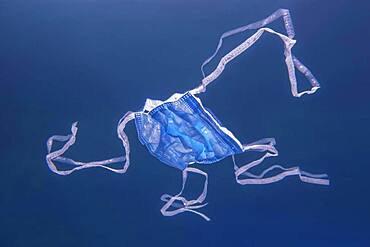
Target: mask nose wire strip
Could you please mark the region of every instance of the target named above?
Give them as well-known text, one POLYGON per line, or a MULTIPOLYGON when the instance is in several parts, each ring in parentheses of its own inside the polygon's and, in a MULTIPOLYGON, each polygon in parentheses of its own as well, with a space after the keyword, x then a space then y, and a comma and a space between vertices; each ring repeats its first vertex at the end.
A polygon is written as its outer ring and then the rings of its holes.
POLYGON ((249 172, 248 171, 254 167, 262 163, 264 159, 269 157, 278 156, 278 152, 274 146, 275 144, 275 140, 271 138, 272 139, 263 139, 260 141, 247 145, 243 145, 243 151, 267 151, 267 153, 259 159, 246 164, 240 167, 236 166, 235 158, 233 155, 232 157, 234 165, 235 174, 237 182, 242 185, 251 184, 268 184, 280 181, 281 180, 288 176, 298 175, 301 181, 308 183, 323 185, 329 185, 329 180, 327 174, 312 174, 301 170, 299 167, 285 168, 279 165, 275 165, 263 171, 260 175, 256 175, 249 172), (266 177, 265 174, 275 169, 279 169, 283 171, 276 175, 270 177, 266 177), (249 178, 241 179, 240 177, 243 175, 249 178), (263 142, 267 141, 267 143, 263 142))
POLYGON ((105 160, 100 161, 84 162, 76 161, 72 159, 61 156, 75 143, 77 131, 78 131, 77 122, 73 123, 71 129, 72 134, 64 136, 56 135, 50 137, 47 141, 47 150, 46 161, 50 170, 60 175, 68 175, 75 171, 88 168, 95 167, 101 167, 109 170, 116 173, 125 173, 129 166, 129 155, 130 151, 128 137, 123 131, 127 123, 135 118, 135 114, 132 112, 127 112, 120 120, 118 124, 117 131, 118 136, 122 142, 125 149, 125 156, 122 156, 105 160), (55 164, 55 160, 61 163, 68 164, 75 166, 75 167, 69 170, 59 170, 55 164), (62 142, 66 142, 63 147, 57 150, 52 151, 52 146, 55 141, 62 142), (120 162, 125 162, 123 168, 117 169, 108 166, 108 165, 120 162))
POLYGON ((190 91, 194 94, 198 94, 206 90, 206 86, 219 77, 219 75, 223 72, 225 65, 253 45, 260 37, 264 31, 267 31, 277 35, 285 42, 285 52, 284 52, 286 59, 285 61, 288 68, 288 73, 291 86, 292 96, 299 97, 305 94, 311 94, 317 91, 320 87, 319 83, 308 68, 301 63, 291 52, 292 46, 297 42, 293 39, 295 35, 293 26, 289 11, 285 9, 279 9, 268 17, 260 21, 244 26, 228 31, 222 34, 216 49, 212 56, 205 60, 201 66, 201 70, 204 78, 203 79, 201 85, 190 91), (207 77, 204 72, 204 68, 218 53, 223 43, 223 39, 230 36, 249 30, 260 28, 257 32, 241 44, 226 55, 227 56, 222 57, 216 69, 210 74, 207 77), (312 89, 298 93, 294 66, 307 78, 307 80, 311 83, 312 89), (288 37, 282 34, 276 32, 268 28, 261 28, 283 16, 284 25, 288 35, 288 37))
POLYGON ((204 207, 209 203, 202 204, 205 199, 207 195, 208 179, 208 174, 198 169, 192 167, 188 167, 183 170, 182 177, 183 178, 181 191, 176 195, 172 196, 167 194, 162 195, 161 198, 162 201, 166 202, 160 211, 161 211, 162 215, 167 216, 172 216, 188 211, 196 214, 208 221, 211 220, 206 215, 195 210, 204 207), (190 172, 202 175, 206 178, 205 179, 203 191, 197 199, 193 200, 188 200, 181 195, 185 187, 186 182, 187 178, 189 172, 190 172), (168 210, 171 206, 177 209, 171 210, 173 211, 168 210), (175 202, 179 201, 182 203, 175 202))

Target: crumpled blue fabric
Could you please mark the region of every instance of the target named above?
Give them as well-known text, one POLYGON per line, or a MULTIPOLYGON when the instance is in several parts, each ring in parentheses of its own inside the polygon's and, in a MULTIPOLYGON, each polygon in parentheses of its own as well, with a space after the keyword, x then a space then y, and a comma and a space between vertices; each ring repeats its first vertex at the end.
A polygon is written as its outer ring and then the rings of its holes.
POLYGON ((136 127, 140 142, 147 147, 151 154, 163 162, 173 167, 183 170, 189 165, 194 163, 203 164, 208 164, 216 162, 228 156, 243 152, 241 146, 231 132, 225 134, 225 129, 220 122, 208 109, 204 108, 199 100, 188 91, 177 100, 163 103, 148 112, 143 111, 136 113, 135 118, 136 127))

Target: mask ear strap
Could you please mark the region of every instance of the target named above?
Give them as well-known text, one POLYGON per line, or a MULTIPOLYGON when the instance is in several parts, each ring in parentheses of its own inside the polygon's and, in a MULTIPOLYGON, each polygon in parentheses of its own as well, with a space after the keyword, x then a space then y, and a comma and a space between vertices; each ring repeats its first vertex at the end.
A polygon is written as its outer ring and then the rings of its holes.
POLYGON ((268 138, 247 145, 243 145, 243 151, 261 151, 259 152, 267 151, 267 153, 259 159, 246 164, 240 167, 236 166, 235 158, 233 155, 232 157, 234 165, 236 180, 239 184, 243 185, 248 184, 268 184, 280 181, 281 180, 288 176, 298 175, 301 181, 308 183, 324 185, 329 185, 329 181, 327 174, 312 174, 301 170, 299 167, 285 168, 279 165, 275 165, 263 171, 260 175, 256 175, 249 172, 249 170, 263 162, 265 158, 276 156, 278 156, 278 152, 275 147, 275 140, 272 138, 268 138), (269 172, 275 169, 279 169, 283 171, 276 175, 269 177, 264 176, 269 172), (241 179, 240 176, 245 176, 248 178, 241 179))
POLYGON ((191 91, 194 95, 206 91, 206 86, 219 77, 225 67, 225 65, 245 51, 250 47, 261 37, 262 33, 266 31, 279 36, 283 41, 285 45, 285 49, 284 54, 287 60, 285 60, 288 70, 289 79, 291 84, 291 91, 294 97, 299 97, 305 94, 311 94, 317 91, 320 87, 319 83, 307 67, 306 67, 291 53, 291 49, 296 42, 293 38, 295 34, 289 11, 284 9, 279 9, 268 17, 260 21, 225 32, 221 37, 215 51, 201 66, 201 70, 204 78, 201 83, 201 85, 191 91), (218 53, 223 43, 223 39, 248 30, 261 28, 256 33, 226 55, 222 57, 216 69, 210 74, 207 77, 204 72, 204 68, 218 53), (295 72, 295 67, 308 79, 311 84, 312 88, 306 91, 298 93, 295 72), (263 27, 281 17, 283 17, 284 25, 287 32, 288 36, 283 35, 268 28, 263 28, 263 27))
POLYGON ((109 170, 116 173, 125 173, 129 166, 129 155, 130 151, 129 146, 129 142, 127 136, 123 131, 127 123, 135 118, 135 113, 131 112, 127 112, 120 120, 118 124, 117 131, 118 136, 121 140, 125 149, 125 156, 122 156, 100 161, 84 162, 76 161, 72 159, 61 156, 75 143, 77 131, 78 131, 77 122, 73 123, 71 129, 71 134, 65 136, 55 135, 51 137, 47 140, 47 150, 46 161, 50 170, 60 175, 68 175, 75 171, 88 168, 95 167, 101 167, 109 170), (69 170, 59 170, 55 164, 55 160, 61 163, 68 164, 75 166, 75 167, 69 170), (62 148, 61 148, 52 152, 52 148, 54 141, 65 142, 62 148), (108 166, 108 165, 120 162, 125 162, 123 168, 117 169, 108 166))
POLYGON ((206 215, 195 210, 204 207, 209 203, 200 204, 205 200, 207 193, 208 181, 208 177, 207 173, 195 168, 189 167, 184 169, 182 175, 183 180, 182 183, 182 188, 180 192, 176 195, 172 196, 167 194, 162 195, 161 198, 162 201, 166 202, 161 209, 162 215, 167 216, 172 216, 188 211, 196 214, 202 217, 208 221, 210 220, 206 215), (191 172, 202 175, 206 178, 205 179, 203 191, 197 199, 193 200, 188 200, 181 195, 185 187, 186 182, 188 174, 188 172, 191 172), (171 207, 177 208, 171 211, 167 210, 171 207), (176 202, 180 201, 181 203, 176 202))
POLYGON ((213 54, 202 63, 201 68, 202 74, 204 78, 205 76, 204 67, 209 64, 210 61, 216 56, 223 44, 224 39, 231 36, 244 32, 248 30, 254 30, 259 29, 266 26, 271 23, 280 18, 283 17, 284 25, 285 28, 287 32, 289 38, 293 39, 295 35, 294 29, 292 21, 289 10, 285 9, 279 9, 266 18, 256 22, 239 27, 228 31, 223 33, 220 38, 217 46, 216 49, 213 54))

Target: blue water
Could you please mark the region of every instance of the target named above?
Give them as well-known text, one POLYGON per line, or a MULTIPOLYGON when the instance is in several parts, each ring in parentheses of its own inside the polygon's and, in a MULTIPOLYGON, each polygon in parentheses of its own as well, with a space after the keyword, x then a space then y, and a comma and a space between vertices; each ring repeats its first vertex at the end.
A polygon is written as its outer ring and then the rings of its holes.
MULTIPOLYGON (((1 0, 0 5, 0 95, 1 113, 0 246, 216 246, 370 246, 369 158, 370 118, 369 73, 370 5, 368 1, 330 0, 288 1, 230 0, 226 1, 114 0, 49 0, 1 0), (200 64, 215 48, 219 35, 226 30, 264 18, 278 8, 290 8, 295 26, 297 43, 293 51, 313 72, 323 86, 316 94, 297 99, 291 96, 281 41, 270 35, 265 35, 258 44, 234 61, 200 98, 241 141, 250 142, 265 137, 276 137, 280 156, 265 163, 264 167, 276 163, 289 166, 298 164, 307 171, 330 174, 331 186, 327 187, 301 183, 297 177, 288 178, 279 183, 265 186, 241 186, 235 182, 231 158, 203 168, 210 175, 208 205, 202 210, 213 220, 208 223, 197 215, 186 213, 171 217, 163 217, 159 211, 163 203, 159 199, 163 193, 176 194, 181 187, 181 172, 159 162, 138 141, 134 125, 130 124, 127 129, 131 145, 131 165, 126 175, 117 175, 101 169, 84 170, 65 177, 51 173, 45 164, 46 140, 52 134, 69 134, 71 122, 79 121, 79 131, 76 145, 68 152, 68 156, 82 160, 104 159, 122 154, 121 144, 116 135, 116 122, 126 111, 140 109, 146 98, 165 99, 175 92, 183 92, 198 85, 201 79, 200 64)), ((188 196, 195 197, 201 187, 201 182, 194 178, 189 180, 188 196)), ((223 54, 252 33, 227 40, 223 54)), ((241 162, 256 158, 253 154, 238 157, 241 162)), ((271 26, 282 31, 281 21, 271 26)))

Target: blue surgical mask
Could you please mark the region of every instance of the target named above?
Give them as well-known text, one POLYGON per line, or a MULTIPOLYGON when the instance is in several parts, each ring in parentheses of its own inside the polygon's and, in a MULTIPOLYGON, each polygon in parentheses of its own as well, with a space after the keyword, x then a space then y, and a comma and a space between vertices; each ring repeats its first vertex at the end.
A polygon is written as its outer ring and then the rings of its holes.
POLYGON ((135 114, 135 119, 136 127, 140 142, 147 146, 148 150, 157 158, 164 163, 177 168, 183 170, 192 164, 211 164, 231 155, 243 152, 241 143, 235 137, 232 133, 222 126, 215 116, 202 106, 200 99, 188 92, 184 94, 175 94, 166 102, 162 102, 156 106, 155 101, 148 99, 144 107, 144 111, 135 114))
POLYGON ((215 53, 200 66, 204 77, 200 86, 181 94, 177 93, 164 101, 148 99, 140 112, 127 112, 118 122, 117 133, 125 150, 126 155, 101 161, 95 161, 86 163, 73 160, 62 155, 74 144, 78 128, 76 123, 72 124, 71 134, 66 136, 55 135, 48 139, 46 160, 49 167, 53 172, 62 175, 67 175, 77 170, 94 167, 101 167, 117 173, 126 173, 130 163, 129 157, 130 149, 128 138, 124 131, 125 127, 131 120, 135 120, 136 128, 140 142, 147 147, 150 153, 162 162, 172 167, 177 168, 182 171, 183 177, 182 189, 179 193, 173 196, 165 194, 161 198, 165 203, 161 210, 162 214, 166 216, 171 216, 184 212, 192 212, 209 221, 209 217, 197 210, 207 205, 203 203, 207 194, 208 174, 193 166, 198 165, 212 164, 228 157, 232 157, 236 181, 240 184, 267 184, 279 181, 288 176, 296 175, 304 182, 325 185, 329 184, 326 174, 315 175, 302 171, 299 167, 285 168, 276 164, 257 175, 249 171, 263 162, 266 158, 279 155, 275 145, 275 138, 265 138, 251 143, 245 144, 238 140, 230 130, 223 126, 214 114, 202 104, 201 100, 197 95, 204 92, 209 84, 219 77, 224 70, 227 63, 244 52, 258 40, 264 32, 276 35, 283 41, 284 47, 285 62, 287 66, 293 96, 300 97, 305 94, 312 94, 321 86, 309 70, 297 58, 292 55, 291 50, 296 41, 293 40, 294 31, 288 10, 280 9, 265 19, 224 33, 221 37, 215 53), (223 39, 249 29, 258 29, 257 32, 223 57, 214 71, 205 77, 204 68, 217 54, 222 44, 223 39), (203 191, 197 199, 189 200, 182 196, 189 172, 205 177, 203 191), (264 152, 261 158, 240 166, 236 164, 234 155, 250 151, 264 152), (303 73, 311 84, 311 89, 303 92, 298 93, 295 69, 303 73), (288 36, 274 31, 264 26, 279 18, 283 18, 288 36), (75 168, 64 170, 58 169, 55 162, 71 164, 75 168), (64 147, 52 152, 53 141, 65 142, 64 147), (265 175, 273 169, 281 170, 279 174, 272 176, 265 175), (115 163, 123 163, 122 168, 114 168, 109 165, 115 163))

